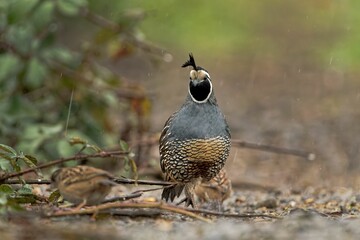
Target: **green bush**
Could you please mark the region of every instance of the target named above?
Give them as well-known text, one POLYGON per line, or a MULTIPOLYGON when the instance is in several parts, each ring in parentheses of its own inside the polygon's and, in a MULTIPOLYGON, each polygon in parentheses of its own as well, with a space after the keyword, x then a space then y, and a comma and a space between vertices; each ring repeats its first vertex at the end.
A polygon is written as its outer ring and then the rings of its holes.
POLYGON ((149 107, 148 101, 146 94, 139 85, 130 83, 109 70, 104 60, 115 56, 126 57, 134 53, 140 44, 146 44, 137 37, 138 29, 138 21, 131 16, 125 15, 119 15, 117 20, 113 22, 89 10, 87 0, 0 0, 0 143, 13 147, 17 150, 36 155, 40 160, 47 160, 75 153, 75 149, 66 143, 69 137, 79 137, 100 146, 114 146, 120 139, 120 130, 113 118, 121 113, 131 110, 131 101, 140 101, 142 106, 149 107), (79 36, 71 36, 64 40, 64 34, 70 27, 78 30, 79 26, 86 26, 86 30, 79 33, 79 36), (89 33, 84 37, 80 36, 83 32, 89 33))

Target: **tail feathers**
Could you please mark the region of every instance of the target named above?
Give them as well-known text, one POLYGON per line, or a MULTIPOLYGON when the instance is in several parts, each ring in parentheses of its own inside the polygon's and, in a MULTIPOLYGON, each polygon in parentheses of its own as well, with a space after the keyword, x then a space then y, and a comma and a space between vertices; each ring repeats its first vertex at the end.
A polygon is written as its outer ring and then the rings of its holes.
POLYGON ((162 195, 162 199, 169 201, 169 199, 173 202, 175 198, 180 196, 185 186, 184 184, 176 184, 174 185, 168 186, 163 189, 162 195))

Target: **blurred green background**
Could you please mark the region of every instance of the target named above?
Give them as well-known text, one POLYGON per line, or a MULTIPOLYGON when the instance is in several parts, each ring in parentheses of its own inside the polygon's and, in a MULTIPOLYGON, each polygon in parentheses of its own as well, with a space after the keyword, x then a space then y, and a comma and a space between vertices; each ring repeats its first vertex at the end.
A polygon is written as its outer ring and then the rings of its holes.
MULTIPOLYGON (((360 61, 360 2, 355 0, 335 1, 328 0, 298 1, 186 1, 164 0, 157 1, 33 0, 0 0, 0 142, 36 156, 41 162, 74 154, 79 149, 69 145, 69 138, 78 137, 106 149, 117 148, 120 139, 129 142, 136 154, 136 160, 141 169, 158 168, 157 137, 168 117, 179 108, 187 94, 188 70, 179 68, 191 51, 198 63, 210 71, 219 104, 226 116, 234 139, 316 152, 318 159, 312 163, 299 158, 234 148, 227 164, 231 177, 238 181, 272 182, 279 184, 333 184, 358 186, 359 156, 360 114, 358 108, 360 93, 359 69, 360 61)), ((0 165, 3 170, 10 171, 10 167, 4 159, 0 165)))

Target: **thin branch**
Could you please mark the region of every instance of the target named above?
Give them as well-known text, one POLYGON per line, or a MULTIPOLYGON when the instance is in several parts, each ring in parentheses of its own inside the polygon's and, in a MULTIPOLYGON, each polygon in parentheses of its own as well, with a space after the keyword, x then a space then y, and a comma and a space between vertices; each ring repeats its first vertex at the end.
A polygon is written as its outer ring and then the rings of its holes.
POLYGON ((88 9, 89 8, 82 8, 80 13, 81 13, 82 16, 90 22, 94 24, 110 30, 116 32, 120 32, 124 29, 120 25, 105 18, 100 15, 96 14, 88 9))
MULTIPOLYGON (((59 72, 63 75, 80 81, 86 84, 88 84, 92 85, 94 81, 90 78, 85 76, 77 71, 73 70, 62 64, 56 61, 55 61, 48 59, 41 59, 43 63, 45 63, 48 67, 57 72, 59 72)), ((141 99, 145 98, 149 95, 148 94, 144 92, 136 91, 130 88, 122 87, 121 89, 117 89, 116 92, 117 96, 122 98, 125 99, 141 99)), ((106 89, 113 89, 111 88, 106 86, 102 86, 106 89)))
POLYGON ((9 185, 16 184, 21 184, 38 185, 47 185, 51 184, 51 181, 47 179, 28 179, 23 181, 18 179, 9 179, 1 181, 3 182, 1 183, 5 184, 11 184, 9 185))
POLYGON ((304 158, 310 161, 315 160, 316 156, 314 153, 309 152, 301 150, 294 149, 290 149, 279 147, 272 146, 263 144, 253 143, 248 142, 239 140, 232 140, 232 145, 237 147, 253 149, 270 152, 281 154, 285 154, 292 155, 304 158))
POLYGON ((129 154, 129 152, 125 151, 113 151, 109 152, 104 152, 93 154, 85 154, 77 155, 70 157, 66 158, 62 158, 47 163, 41 164, 35 167, 27 169, 24 170, 19 172, 8 174, 6 174, 0 177, 0 183, 10 178, 21 176, 28 173, 36 171, 36 170, 46 168, 52 166, 69 161, 76 161, 83 160, 89 158, 102 158, 118 156, 129 154))
POLYGON ((174 184, 174 182, 161 181, 151 180, 138 180, 123 178, 114 178, 113 181, 117 182, 115 183, 127 184, 131 184, 148 185, 154 185, 165 186, 169 186, 174 184))
POLYGON ((160 209, 119 209, 111 209, 109 210, 104 210, 104 212, 102 213, 108 214, 112 216, 125 216, 133 218, 141 217, 156 218, 161 217, 162 212, 161 211, 160 209))
POLYGON ((115 202, 124 201, 136 198, 141 197, 143 193, 136 191, 138 192, 134 192, 130 194, 124 196, 111 198, 106 200, 102 202, 102 204, 107 203, 115 202))
MULTIPOLYGON (((87 8, 83 8, 81 12, 82 16, 90 22, 94 24, 103 28, 105 28, 116 33, 126 33, 126 31, 124 31, 124 27, 122 25, 105 18, 102 16, 95 13, 91 11, 87 8)), ((131 36, 127 36, 127 40, 132 44, 142 50, 150 53, 162 56, 165 61, 171 61, 172 59, 172 55, 163 49, 148 42, 141 40, 141 41, 136 38, 131 36)))
POLYGON ((116 202, 114 203, 107 203, 103 204, 93 207, 85 209, 77 210, 66 211, 56 212, 52 214, 47 215, 47 217, 57 217, 77 215, 87 215, 97 213, 102 210, 114 208, 152 208, 159 209, 179 214, 194 218, 206 222, 211 223, 210 219, 200 216, 186 209, 181 208, 170 205, 160 202, 155 203, 151 202, 116 202))
MULTIPOLYGON (((294 149, 290 149, 279 147, 272 146, 264 144, 253 143, 245 141, 242 141, 238 139, 233 139, 232 142, 232 146, 236 147, 245 148, 275 153, 292 155, 304 158, 310 161, 315 160, 316 156, 314 153, 301 150, 294 149)), ((137 145, 146 146, 153 146, 158 144, 158 137, 151 136, 146 139, 139 140, 130 142, 129 145, 132 146, 139 146, 137 145)))
MULTIPOLYGON (((173 183, 175 182, 158 181, 154 180, 139 180, 123 178, 114 178, 113 181, 119 184, 129 184, 148 185, 168 186, 175 184, 173 183)), ((7 180, 2 180, 2 183, 7 184, 23 184, 23 183, 32 185, 51 184, 51 181, 47 179, 29 179, 22 181, 18 179, 5 179, 7 180)), ((139 190, 139 192, 149 191, 149 190, 139 190)), ((152 191, 159 190, 160 188, 158 189, 151 189, 151 190, 152 191)))

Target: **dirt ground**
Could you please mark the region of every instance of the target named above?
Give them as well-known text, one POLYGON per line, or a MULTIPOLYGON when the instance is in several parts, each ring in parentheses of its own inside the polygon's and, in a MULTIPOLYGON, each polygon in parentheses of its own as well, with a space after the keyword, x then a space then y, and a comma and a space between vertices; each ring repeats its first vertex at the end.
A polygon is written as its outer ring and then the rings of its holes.
MULTIPOLYGON (((253 187, 247 189, 243 187, 235 189, 231 197, 225 201, 222 207, 218 210, 226 214, 263 214, 278 218, 258 217, 228 217, 202 215, 211 219, 212 223, 206 223, 186 216, 155 209, 119 209, 99 214, 96 221, 91 220, 90 216, 70 216, 55 218, 43 218, 36 214, 30 212, 26 213, 10 215, 8 219, 8 223, 0 222, 1 239, 5 240, 12 239, 123 239, 261 239, 357 239, 360 235, 360 220, 359 216, 360 208, 360 195, 349 188, 337 188, 333 189, 321 188, 308 188, 300 190, 257 189, 253 187)), ((145 201, 152 199, 158 200, 158 191, 145 194, 142 198, 145 201)), ((28 208, 34 210, 34 205, 28 208)), ((131 191, 136 189, 131 187, 131 191)))

